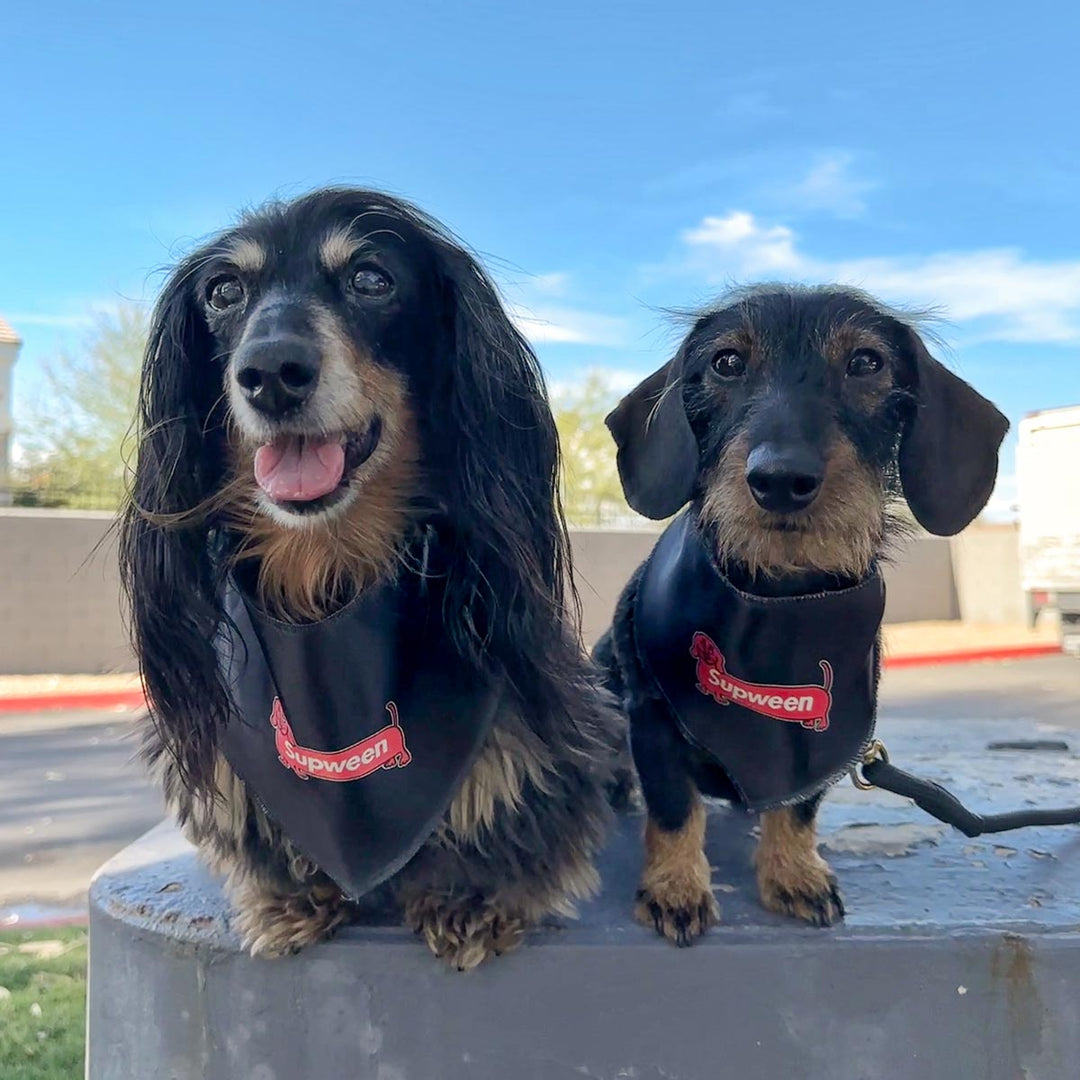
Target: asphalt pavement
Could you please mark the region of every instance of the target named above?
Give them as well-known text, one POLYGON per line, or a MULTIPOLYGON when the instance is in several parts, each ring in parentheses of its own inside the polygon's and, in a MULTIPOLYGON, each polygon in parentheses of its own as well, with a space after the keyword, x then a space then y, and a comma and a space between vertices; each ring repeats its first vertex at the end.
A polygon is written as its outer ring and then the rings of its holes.
POLYGON ((135 715, 129 712, 48 712, 0 715, 0 910, 17 902, 32 900, 52 907, 84 903, 89 878, 103 861, 158 822, 164 813, 162 800, 137 759, 135 715))
MULTIPOLYGON (((162 799, 137 759, 135 732, 138 714, 113 712, 47 712, 31 714, 0 715, 0 916, 26 902, 55 908, 83 906, 91 874, 102 862, 157 823, 163 815, 162 799)), ((1023 661, 898 669, 886 673, 882 691, 881 714, 892 721, 937 719, 944 723, 972 720, 1022 721, 1032 734, 1060 729, 1080 729, 1080 660, 1060 656, 1023 661)), ((1080 754, 1080 737, 1072 750, 1080 754)))

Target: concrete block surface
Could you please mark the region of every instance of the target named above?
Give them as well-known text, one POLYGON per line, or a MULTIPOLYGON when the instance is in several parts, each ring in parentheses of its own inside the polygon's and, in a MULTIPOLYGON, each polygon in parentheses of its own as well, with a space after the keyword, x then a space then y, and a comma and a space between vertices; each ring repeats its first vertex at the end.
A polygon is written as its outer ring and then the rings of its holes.
MULTIPOLYGON (((674 949, 629 915, 640 864, 640 815, 622 818, 601 861, 604 889, 575 922, 539 929, 520 951, 465 974, 444 969, 410 933, 383 918, 349 928, 331 942, 282 960, 253 960, 239 953, 219 887, 170 825, 160 826, 103 867, 92 886, 88 1074, 91 1080, 292 1080, 330 1076, 364 1080, 940 1080, 1073 1080, 1080 1075, 1080 828, 1034 829, 969 841, 891 794, 858 791, 846 782, 833 791, 822 813, 823 850, 838 874, 850 914, 843 926, 821 931, 770 915, 758 906, 750 865, 755 819, 717 805, 710 812, 709 854, 724 922, 690 949, 674 949)), ((896 764, 945 783, 974 808, 997 811, 1029 803, 1048 806, 1080 801, 1080 744, 1077 734, 1027 722, 894 720, 880 729, 896 764), (987 749, 992 741, 1050 739, 1042 749, 987 749)))

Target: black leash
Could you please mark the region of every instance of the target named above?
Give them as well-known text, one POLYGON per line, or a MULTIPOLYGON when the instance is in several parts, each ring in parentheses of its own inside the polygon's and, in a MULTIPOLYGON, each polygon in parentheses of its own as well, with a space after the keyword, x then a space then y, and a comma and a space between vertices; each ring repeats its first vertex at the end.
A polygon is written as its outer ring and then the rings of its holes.
POLYGON ((875 740, 868 749, 861 764, 861 775, 857 767, 851 770, 852 781, 862 790, 879 788, 911 799, 923 810, 939 820, 956 828, 969 838, 1032 826, 1080 824, 1080 807, 1042 810, 1028 810, 989 815, 979 815, 969 810, 953 795, 939 784, 915 776, 891 764, 886 749, 880 741, 875 740))

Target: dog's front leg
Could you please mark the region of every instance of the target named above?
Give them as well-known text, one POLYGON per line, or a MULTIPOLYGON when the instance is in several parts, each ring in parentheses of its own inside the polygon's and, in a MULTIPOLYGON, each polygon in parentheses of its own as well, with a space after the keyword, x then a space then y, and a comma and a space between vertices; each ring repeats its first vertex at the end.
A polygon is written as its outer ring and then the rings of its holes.
POLYGON ((349 905, 336 885, 320 873, 315 880, 290 884, 265 878, 244 867, 237 867, 228 875, 226 892, 233 910, 232 924, 250 955, 270 958, 292 954, 307 946, 328 939, 349 917, 349 905))
POLYGON ((461 971, 470 969, 487 959, 510 951, 520 945, 528 930, 550 916, 572 916, 574 902, 592 895, 600 884, 592 859, 605 834, 609 813, 604 786, 580 757, 562 757, 520 727, 516 734, 497 727, 486 750, 461 788, 442 826, 400 875, 398 889, 406 924, 423 937, 433 953, 461 971))
POLYGON ((163 778, 171 807, 183 823, 185 835, 195 844, 211 869, 225 877, 225 890, 232 910, 231 923, 249 953, 267 957, 285 955, 327 938, 350 917, 351 907, 335 884, 294 848, 248 793, 247 788, 221 756, 216 764, 214 796, 195 797, 183 788, 168 757, 164 757, 163 778))
POLYGON ((668 717, 662 714, 660 703, 645 703, 631 710, 631 737, 633 754, 648 812, 645 834, 645 865, 636 898, 635 917, 681 947, 689 945, 719 919, 719 910, 711 886, 711 872, 704 850, 706 813, 697 790, 684 764, 681 742, 668 717))
POLYGON ((490 838, 482 847, 445 833, 430 842, 403 873, 398 887, 406 924, 422 937, 433 953, 460 971, 470 970, 486 960, 510 952, 521 944, 528 930, 550 915, 573 915, 573 901, 593 894, 599 882, 588 852, 573 834, 543 850, 548 841, 540 838, 540 850, 529 850, 520 844, 525 837, 490 838))
POLYGON ((440 887, 410 874, 410 880, 402 885, 401 896, 406 925, 423 938, 433 954, 460 971, 470 970, 486 960, 514 950, 522 941, 532 921, 530 915, 532 906, 525 897, 514 897, 512 890, 469 885, 465 874, 456 882, 440 887))
POLYGON ((822 796, 818 795, 804 803, 763 813, 761 817, 761 834, 755 857, 759 893, 763 905, 769 910, 797 918, 818 926, 829 926, 843 919, 844 907, 835 877, 817 848, 815 817, 822 796))

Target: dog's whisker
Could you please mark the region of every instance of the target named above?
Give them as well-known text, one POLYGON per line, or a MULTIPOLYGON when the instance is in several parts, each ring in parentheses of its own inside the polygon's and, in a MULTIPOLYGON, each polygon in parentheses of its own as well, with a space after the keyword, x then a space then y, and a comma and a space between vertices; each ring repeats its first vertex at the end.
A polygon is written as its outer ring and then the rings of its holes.
POLYGON ((405 237, 399 232, 395 230, 387 228, 369 231, 363 235, 360 239, 361 244, 366 245, 376 237, 381 236, 390 236, 398 240, 404 245, 407 243, 405 237))
POLYGON ((647 415, 645 422, 645 431, 648 432, 658 412, 666 397, 673 392, 677 393, 681 393, 680 380, 675 380, 666 384, 661 393, 647 415))
POLYGON ((220 258, 222 253, 219 251, 214 251, 207 254, 202 258, 195 261, 177 280, 177 284, 184 285, 208 265, 220 258))
POLYGON ((223 390, 208 409, 207 414, 202 427, 201 434, 205 438, 209 431, 211 426, 215 421, 215 415, 219 406, 227 400, 227 391, 223 390))

